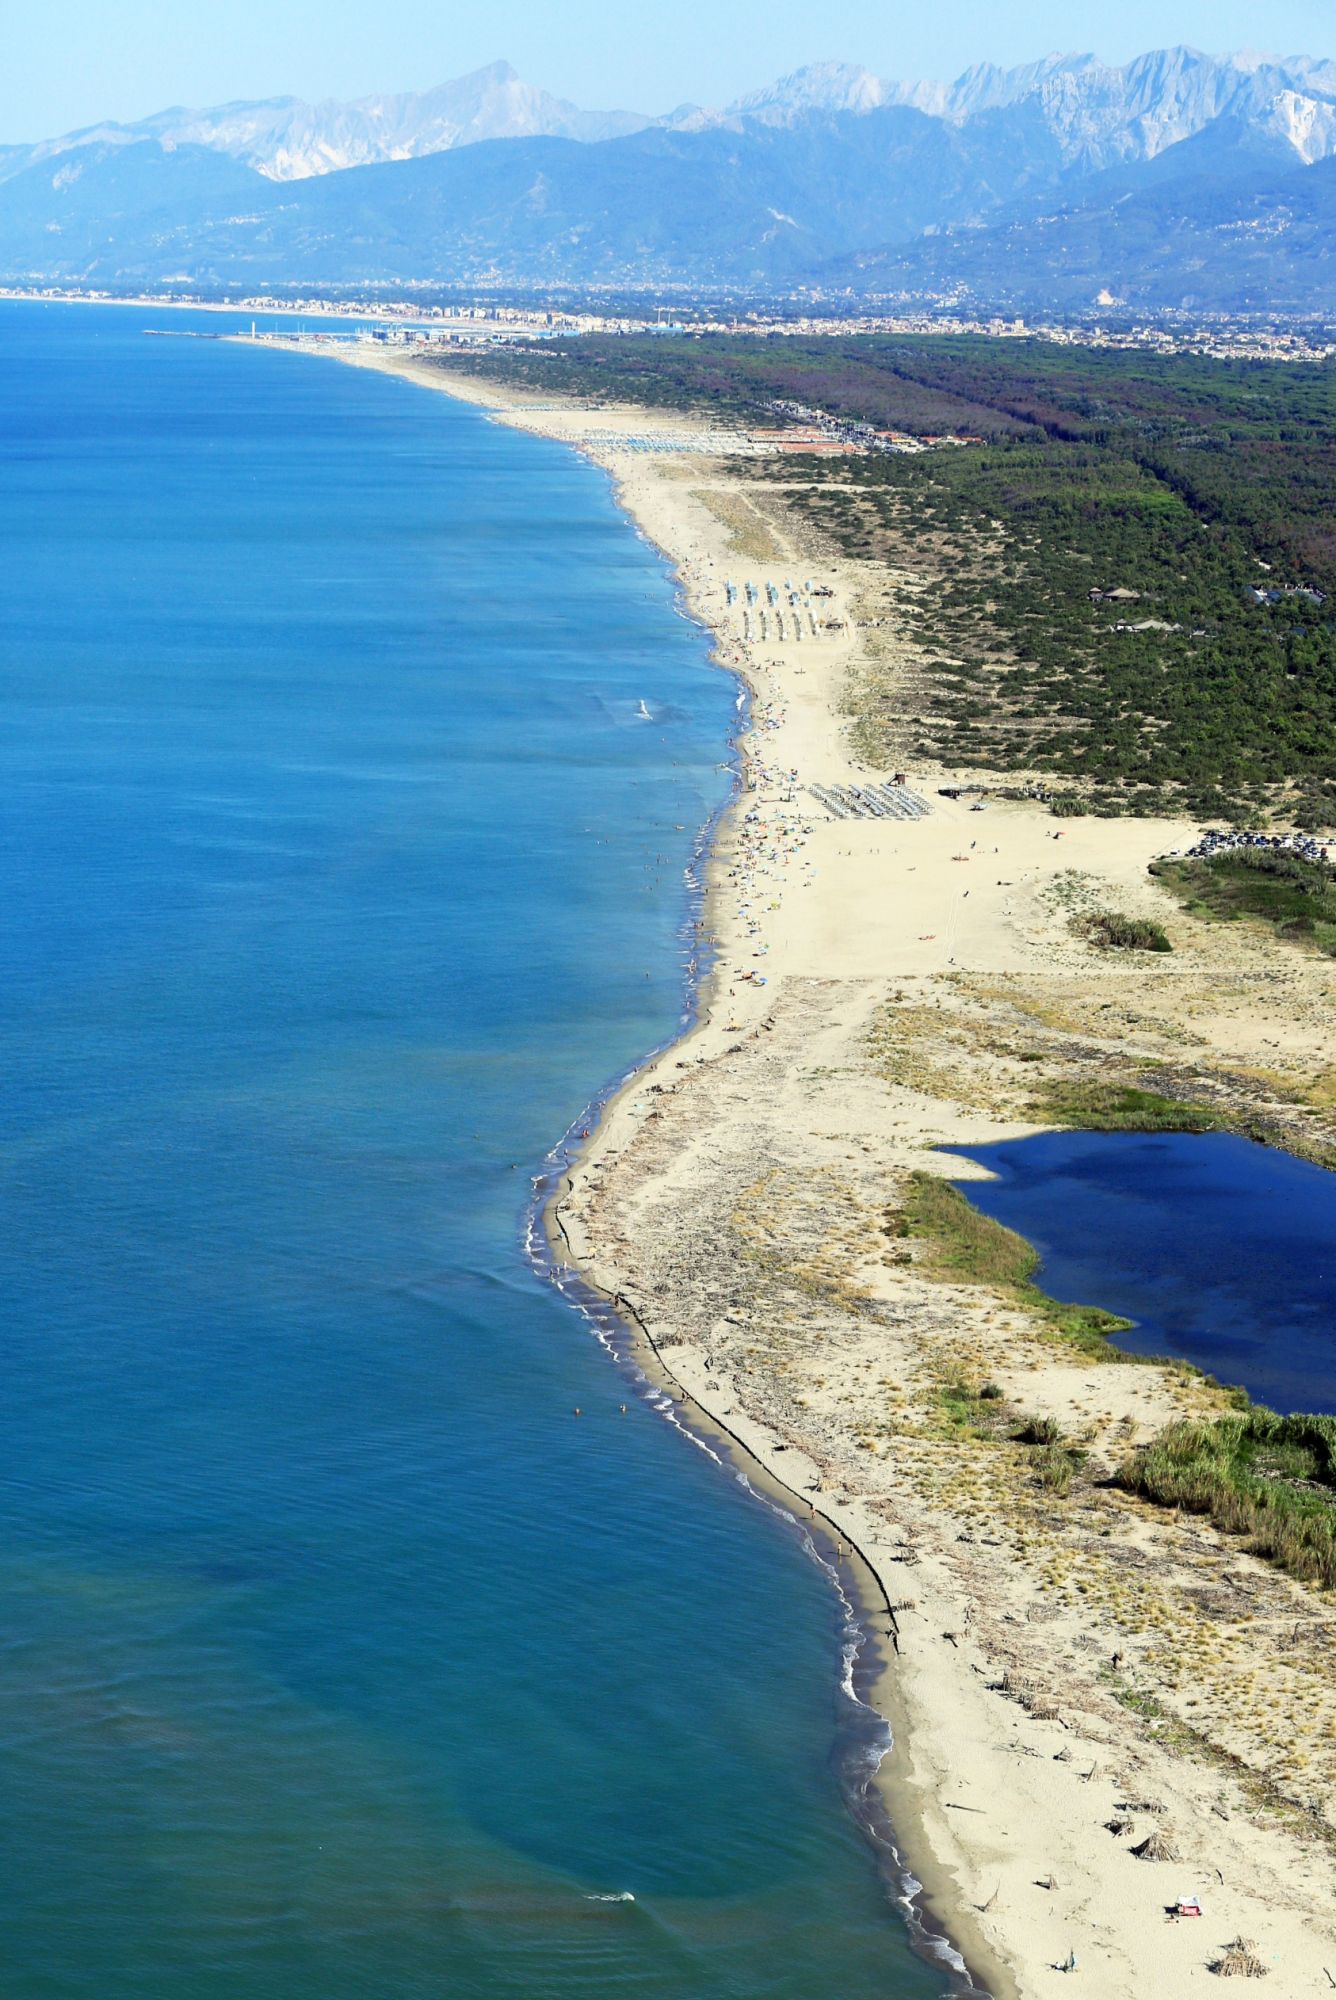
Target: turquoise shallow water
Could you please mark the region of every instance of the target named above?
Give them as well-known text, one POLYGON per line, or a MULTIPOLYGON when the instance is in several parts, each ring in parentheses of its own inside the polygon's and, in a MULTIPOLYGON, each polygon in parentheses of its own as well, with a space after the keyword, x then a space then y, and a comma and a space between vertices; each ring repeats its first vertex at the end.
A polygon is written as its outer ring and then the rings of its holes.
POLYGON ((839 1687, 841 1606, 798 1540, 632 1394, 578 1315, 528 1269, 520 1246, 527 1176, 595 1089, 672 1031, 682 1006, 683 873, 697 829, 722 800, 733 692, 590 466, 403 385, 318 363, 195 340, 144 340, 134 311, 0 306, 0 887, 5 915, 0 1003, 0 1267, 4 1290, 0 1416, 0 1951, 8 2000, 134 1994, 137 2000, 598 2000, 921 2000, 945 1981, 916 1955, 841 1787, 862 1721, 839 1687))

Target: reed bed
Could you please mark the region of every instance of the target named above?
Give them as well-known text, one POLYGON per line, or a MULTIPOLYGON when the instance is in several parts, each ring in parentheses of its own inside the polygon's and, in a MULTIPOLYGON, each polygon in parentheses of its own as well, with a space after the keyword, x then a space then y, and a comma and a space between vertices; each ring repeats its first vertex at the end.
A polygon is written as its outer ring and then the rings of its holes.
POLYGON ((1254 1552, 1270 1560, 1301 1581, 1327 1588, 1336 1587, 1336 1418, 1317 1415, 1282 1416, 1261 1408, 1208 1421, 1175 1424, 1122 1465, 1116 1477, 1121 1486, 1152 1501, 1206 1516, 1222 1531, 1247 1538, 1254 1552))

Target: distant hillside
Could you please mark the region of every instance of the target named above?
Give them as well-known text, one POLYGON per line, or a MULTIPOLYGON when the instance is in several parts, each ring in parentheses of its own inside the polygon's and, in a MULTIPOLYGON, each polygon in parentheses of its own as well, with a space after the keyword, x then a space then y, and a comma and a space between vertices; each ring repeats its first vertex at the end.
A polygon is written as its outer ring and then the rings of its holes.
MULTIPOLYGON (((1336 314, 1336 159, 1277 175, 1274 160, 1257 185, 1235 159, 1229 171, 1220 159, 1198 162, 1187 143, 1167 157, 1180 171, 1149 177, 1113 199, 1106 190, 1074 206, 1018 214, 991 227, 957 231, 832 263, 824 273, 828 281, 882 294, 965 293, 1002 310, 1073 310, 1104 300, 1140 310, 1173 309, 1261 314, 1336 314)), ((1265 163, 1251 161, 1259 177, 1265 163)))
POLYGON ((1076 309, 1104 302, 1336 314, 1330 212, 1336 157, 1336 66, 1314 58, 1219 59, 1171 49, 1114 70, 1089 57, 1053 57, 1019 71, 972 70, 953 85, 889 83, 847 65, 815 65, 721 111, 684 110, 650 122, 630 113, 586 114, 524 84, 503 64, 425 94, 314 107, 287 100, 160 117, 0 153, 0 276, 11 282, 261 288, 465 283, 720 287, 761 294, 812 285, 863 294, 960 295, 985 303, 1076 309))
POLYGON ((26 165, 0 187, 0 269, 13 276, 92 284, 130 275, 166 279, 180 274, 189 262, 189 243, 200 216, 233 213, 240 228, 267 199, 270 185, 252 170, 204 148, 182 146, 168 150, 147 141, 128 146, 99 142, 75 149, 56 161, 26 165))
MULTIPOLYGON (((654 129, 601 145, 550 139, 484 143, 429 157, 279 185, 203 148, 96 144, 26 168, 0 187, 0 270, 90 283, 145 281, 171 274, 202 283, 269 280, 301 284, 494 278, 522 282, 720 281, 763 286, 794 281, 838 252, 912 240, 942 213, 998 202, 987 190, 993 142, 906 108, 887 108, 867 117, 823 116, 784 127, 757 124, 740 135, 720 126, 697 131, 654 129)), ((1046 164, 1014 161, 1010 185, 1045 184, 1046 164)))

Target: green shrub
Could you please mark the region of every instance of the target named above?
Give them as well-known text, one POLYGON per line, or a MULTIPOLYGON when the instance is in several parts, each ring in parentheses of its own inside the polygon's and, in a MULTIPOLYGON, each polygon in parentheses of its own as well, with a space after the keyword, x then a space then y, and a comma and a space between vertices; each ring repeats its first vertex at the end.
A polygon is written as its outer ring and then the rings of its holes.
POLYGON ((1172 1099, 1162 1094, 1115 1082, 1050 1082, 1030 1104, 1029 1112, 1038 1121, 1097 1130, 1177 1131, 1198 1132, 1231 1128, 1230 1115, 1211 1106, 1172 1099))
POLYGON ((1256 918, 1270 924, 1282 938, 1316 945, 1330 955, 1336 955, 1336 869, 1283 850, 1243 849, 1224 851, 1208 857, 1172 859, 1153 863, 1150 870, 1200 915, 1225 919, 1256 918))
POLYGON ((1173 948, 1168 936, 1159 924, 1149 919, 1129 916, 1123 913, 1109 910, 1100 910, 1077 917, 1072 927, 1100 948, 1168 952, 1173 948))

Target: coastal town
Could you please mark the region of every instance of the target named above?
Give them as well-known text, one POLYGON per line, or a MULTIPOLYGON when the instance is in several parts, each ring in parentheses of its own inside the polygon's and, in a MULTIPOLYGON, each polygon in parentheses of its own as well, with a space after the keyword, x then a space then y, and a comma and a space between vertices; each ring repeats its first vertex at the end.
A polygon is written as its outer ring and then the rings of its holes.
POLYGON ((0 299, 118 304, 263 316, 279 327, 288 320, 362 322, 393 343, 468 347, 524 339, 607 335, 618 337, 846 338, 857 335, 977 335, 1000 340, 1042 340, 1058 345, 1163 354, 1200 354, 1218 358, 1313 362, 1336 356, 1336 322, 1303 327, 1277 316, 1164 313, 1151 320, 1095 311, 1086 320, 1010 317, 965 311, 957 300, 872 313, 861 303, 823 313, 796 299, 782 312, 773 303, 694 310, 695 301, 675 301, 665 306, 642 298, 623 311, 588 304, 524 306, 471 290, 464 300, 440 303, 377 289, 344 296, 333 290, 306 294, 240 293, 226 300, 190 290, 111 292, 94 287, 0 287, 0 299))

